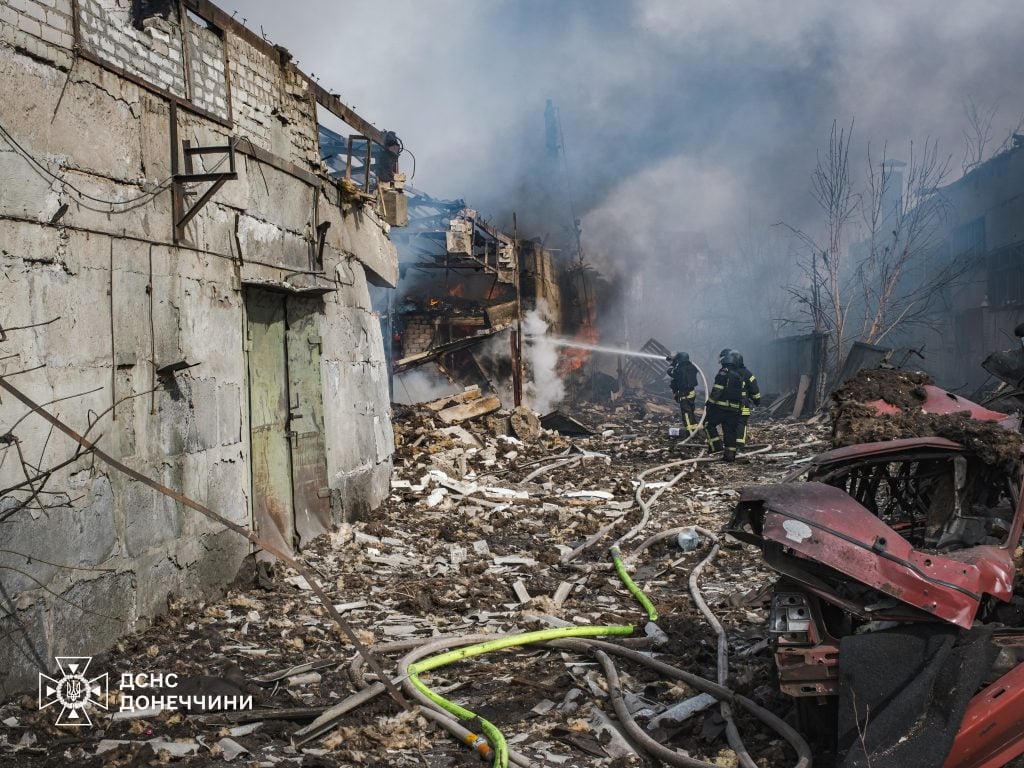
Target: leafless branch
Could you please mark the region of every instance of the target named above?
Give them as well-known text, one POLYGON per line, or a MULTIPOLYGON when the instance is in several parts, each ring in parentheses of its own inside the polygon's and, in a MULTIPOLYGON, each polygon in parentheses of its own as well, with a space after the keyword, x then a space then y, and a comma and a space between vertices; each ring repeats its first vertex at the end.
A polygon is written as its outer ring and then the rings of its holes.
POLYGON ((964 147, 964 157, 962 163, 962 172, 965 174, 986 160, 986 148, 992 138, 992 124, 999 107, 994 105, 989 108, 980 108, 973 98, 969 97, 964 101, 964 110, 967 126, 963 131, 964 147))
POLYGON ((862 205, 862 214, 868 230, 867 252, 856 265, 862 284, 861 298, 863 320, 859 338, 868 343, 876 343, 913 316, 926 312, 945 288, 960 274, 959 265, 951 263, 936 252, 949 204, 938 191, 949 173, 952 157, 939 155, 937 142, 927 139, 921 152, 911 142, 905 176, 901 178, 883 151, 882 162, 876 165, 868 151, 868 190, 862 205), (897 202, 891 210, 884 209, 887 200, 897 202))

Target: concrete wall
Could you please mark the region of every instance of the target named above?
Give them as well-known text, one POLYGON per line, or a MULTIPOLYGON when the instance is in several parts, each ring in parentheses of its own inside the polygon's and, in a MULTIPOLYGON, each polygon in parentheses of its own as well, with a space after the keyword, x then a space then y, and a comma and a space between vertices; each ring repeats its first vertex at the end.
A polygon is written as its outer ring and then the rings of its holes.
MULTIPOLYGON (((343 207, 318 157, 315 106, 304 78, 287 62, 232 30, 214 29, 193 18, 153 18, 134 26, 128 0, 79 0, 80 56, 73 56, 75 22, 70 0, 0 0, 0 80, 5 98, 0 123, 24 152, 0 134, 0 263, 3 271, 0 327, 12 329, 0 344, 0 376, 21 372, 9 381, 126 464, 248 526, 252 520, 244 287, 323 294, 325 311, 319 319, 327 469, 335 521, 372 510, 387 493, 392 445, 386 369, 379 324, 370 311, 368 283, 393 284, 397 274, 394 249, 375 210, 343 207), (172 121, 180 137, 199 145, 226 145, 230 136, 241 137, 237 180, 228 181, 187 227, 187 243, 174 243, 170 190, 172 121), (164 377, 156 370, 177 362, 194 366, 164 377), (330 223, 319 265, 316 230, 330 223)), ((163 609, 171 592, 198 599, 233 578, 248 542, 86 456, 54 472, 38 502, 0 522, 0 698, 34 686, 38 668, 52 669, 52 656, 95 653, 163 609)), ((0 435, 12 431, 26 460, 43 469, 73 457, 74 445, 33 415, 14 426, 27 410, 6 394, 0 396, 0 435)), ((25 480, 13 443, 0 446, 0 489, 25 480)), ((26 494, 15 490, 0 499, 0 519, 15 509, 26 494)))

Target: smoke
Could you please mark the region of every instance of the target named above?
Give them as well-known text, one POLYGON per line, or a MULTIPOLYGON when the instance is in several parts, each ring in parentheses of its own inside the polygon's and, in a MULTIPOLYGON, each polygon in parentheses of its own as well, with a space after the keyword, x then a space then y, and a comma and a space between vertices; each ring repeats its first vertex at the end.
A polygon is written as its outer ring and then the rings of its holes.
POLYGON ((494 335, 478 347, 473 353, 494 392, 501 400, 503 407, 510 409, 514 404, 514 394, 512 374, 511 341, 511 329, 507 329, 494 335))
POLYGON ((437 370, 428 366, 423 366, 394 376, 394 394, 393 398, 396 403, 409 405, 431 401, 462 392, 462 387, 451 383, 437 370))
MULTIPOLYGON (((558 352, 555 346, 545 340, 552 320, 549 306, 542 300, 535 309, 527 311, 523 318, 524 385, 523 392, 524 403, 542 415, 548 412, 566 396, 564 386, 557 372, 558 352)), ((482 344, 474 353, 491 386, 506 408, 511 408, 514 401, 512 385, 511 331, 507 330, 495 335, 482 344)))
MULTIPOLYGON (((575 253, 574 219, 580 219, 586 259, 621 286, 623 324, 634 348, 653 335, 672 348, 709 349, 736 345, 756 360, 749 347, 780 333, 798 331, 780 323, 795 310, 784 306, 786 285, 794 280, 793 244, 777 234, 780 221, 820 235, 821 216, 809 194, 810 176, 834 118, 844 125, 855 119, 852 166, 861 171, 867 145, 904 160, 910 141, 934 137, 959 167, 968 95, 982 108, 996 106, 994 145, 1022 111, 1017 83, 1024 18, 1014 0, 970 4, 969 13, 922 0, 823 3, 816 0, 731 0, 725 3, 670 0, 526 0, 467 3, 461 0, 393 0, 385 6, 370 0, 311 0, 296 6, 265 0, 232 1, 225 7, 291 50, 303 67, 375 125, 395 130, 416 157, 413 185, 439 198, 462 198, 507 230, 515 210, 520 234, 539 237, 563 254, 575 253), (546 140, 544 110, 549 97, 557 109, 560 124, 552 147, 546 140)), ((402 155, 402 170, 412 172, 412 156, 402 155)))
POLYGON ((526 337, 524 348, 527 363, 531 375, 524 392, 527 401, 534 411, 545 414, 565 398, 565 387, 557 373, 558 355, 557 348, 545 340, 549 327, 550 310, 546 302, 540 301, 536 309, 529 311, 524 315, 523 330, 526 337))
MULTIPOLYGON (((467 3, 457 0, 393 0, 385 9, 370 0, 350 0, 342 6, 328 0, 309 0, 295 8, 270 0, 231 1, 221 5, 291 50, 302 66, 374 124, 396 130, 416 156, 416 186, 438 197, 464 198, 491 218, 517 212, 534 220, 531 230, 543 236, 544 210, 527 210, 531 202, 513 193, 544 177, 562 173, 545 150, 544 105, 550 97, 559 111, 577 214, 581 218, 630 185, 632 177, 678 162, 675 184, 645 189, 637 207, 664 195, 676 201, 677 224, 702 230, 753 209, 768 223, 784 218, 800 225, 809 209, 806 180, 832 119, 855 116, 863 139, 902 147, 911 137, 938 136, 951 152, 960 150, 964 96, 970 95, 980 104, 1003 104, 1002 122, 1021 111, 1016 91, 1017 49, 1024 21, 1014 0, 994 0, 962 13, 942 12, 926 1, 837 3, 736 0, 726 3, 681 3, 676 0, 522 0, 515 2, 467 3), (686 163, 717 171, 734 193, 709 205, 700 175, 690 176, 686 163), (336 45, 340 28, 346 29, 344 47, 336 45)), ((405 171, 413 170, 409 156, 401 158, 405 171)))

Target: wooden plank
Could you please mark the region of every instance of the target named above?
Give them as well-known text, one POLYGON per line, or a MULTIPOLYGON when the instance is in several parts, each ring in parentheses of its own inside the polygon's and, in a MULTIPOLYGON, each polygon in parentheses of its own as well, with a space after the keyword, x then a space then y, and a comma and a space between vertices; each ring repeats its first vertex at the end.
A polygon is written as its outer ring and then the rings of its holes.
POLYGON ((798 387, 792 415, 795 418, 801 417, 803 410, 807 393, 811 383, 811 377, 806 374, 801 374, 798 387))
POLYGON ((530 602, 532 598, 525 584, 522 579, 517 579, 513 585, 513 590, 519 602, 523 604, 530 602))
POLYGON ((466 403, 480 398, 482 394, 478 385, 471 385, 461 393, 449 396, 427 403, 426 406, 433 411, 440 411, 451 406, 466 403))
POLYGON ((457 423, 496 411, 501 408, 501 401, 497 396, 492 395, 485 397, 480 397, 468 403, 447 408, 438 412, 438 416, 447 424, 457 423))
POLYGON ((770 415, 774 415, 789 399, 795 395, 796 390, 791 389, 777 397, 768 407, 767 411, 770 415))

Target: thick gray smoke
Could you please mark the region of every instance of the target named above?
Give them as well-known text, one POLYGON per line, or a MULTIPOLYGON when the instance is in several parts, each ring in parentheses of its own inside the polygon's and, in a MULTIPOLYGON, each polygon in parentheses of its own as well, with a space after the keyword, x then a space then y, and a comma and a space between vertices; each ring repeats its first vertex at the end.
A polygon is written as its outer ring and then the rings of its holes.
MULTIPOLYGON (((855 117, 853 165, 859 172, 866 143, 900 158, 910 141, 932 136, 960 167, 965 98, 1000 109, 994 122, 997 144, 1024 108, 1017 87, 1023 17, 1015 0, 953 5, 915 0, 826 3, 815 0, 700 2, 687 0, 497 0, 493 2, 417 0, 281 3, 271 0, 225 4, 297 55, 300 65, 378 126, 396 130, 417 159, 414 185, 438 197, 462 197, 498 223, 508 224, 515 210, 520 232, 548 239, 545 244, 572 249, 570 195, 588 261, 624 286, 623 331, 634 346, 655 335, 669 346, 709 354, 721 346, 749 346, 785 329, 784 285, 794 280, 793 244, 771 227, 780 220, 813 232, 821 221, 809 193, 811 171, 834 118, 845 126, 855 117), (559 111, 564 154, 550 154, 545 142, 544 105, 550 97, 559 111)), ((411 156, 402 156, 404 170, 411 171, 411 156)))
POLYGON ((526 313, 523 322, 523 332, 526 338, 524 354, 531 373, 529 386, 525 394, 529 405, 535 410, 543 414, 547 413, 565 398, 565 386, 556 372, 559 358, 557 348, 544 340, 550 326, 548 315, 550 310, 543 301, 537 308, 526 313))

